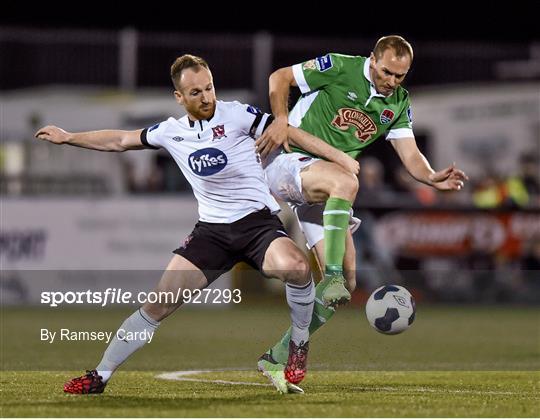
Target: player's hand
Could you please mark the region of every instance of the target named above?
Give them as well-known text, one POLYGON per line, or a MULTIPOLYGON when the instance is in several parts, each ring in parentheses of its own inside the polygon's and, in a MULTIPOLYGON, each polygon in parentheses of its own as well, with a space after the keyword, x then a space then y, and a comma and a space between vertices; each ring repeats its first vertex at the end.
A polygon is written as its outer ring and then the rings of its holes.
POLYGON ((346 170, 350 172, 355 175, 358 175, 360 170, 360 166, 359 162, 347 154, 341 151, 339 159, 336 163, 343 167, 346 170))
POLYGON ((64 130, 58 127, 54 126, 46 126, 41 128, 35 133, 35 137, 41 140, 45 140, 57 144, 61 144, 65 143, 69 141, 70 134, 64 130))
POLYGON ((437 189, 442 191, 455 190, 460 191, 463 187, 465 182, 469 179, 467 175, 460 169, 456 168, 455 163, 452 164, 452 165, 440 171, 434 173, 429 176, 429 180, 432 186, 437 189))
POLYGON ((287 152, 291 152, 288 140, 288 121, 286 117, 282 118, 277 118, 272 122, 255 143, 257 151, 263 159, 280 146, 283 146, 287 152))

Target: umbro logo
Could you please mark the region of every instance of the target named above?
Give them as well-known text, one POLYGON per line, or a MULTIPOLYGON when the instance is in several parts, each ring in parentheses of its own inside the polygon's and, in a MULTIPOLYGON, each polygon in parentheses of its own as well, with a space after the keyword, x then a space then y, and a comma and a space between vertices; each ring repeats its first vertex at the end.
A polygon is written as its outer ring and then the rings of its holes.
POLYGON ((172 138, 173 141, 180 142, 184 140, 184 138, 179 136, 176 136, 172 138))
POLYGON ((352 101, 358 100, 356 99, 358 98, 356 93, 351 91, 349 91, 347 95, 347 98, 352 101))
POLYGON ((395 298, 396 302, 400 305, 408 308, 410 306, 407 303, 406 299, 400 296, 394 295, 393 297, 395 298))

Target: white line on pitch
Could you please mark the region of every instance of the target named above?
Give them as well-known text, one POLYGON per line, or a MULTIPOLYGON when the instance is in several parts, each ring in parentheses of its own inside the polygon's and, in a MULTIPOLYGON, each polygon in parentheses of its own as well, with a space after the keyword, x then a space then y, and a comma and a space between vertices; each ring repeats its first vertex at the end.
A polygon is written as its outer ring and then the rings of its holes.
POLYGON ((182 381, 186 381, 207 383, 211 383, 231 385, 247 385, 260 386, 271 387, 271 384, 259 383, 255 382, 233 381, 220 380, 202 379, 188 377, 190 376, 199 374, 203 373, 207 373, 226 372, 223 370, 192 370, 190 371, 182 371, 170 372, 157 375, 156 378, 161 379, 182 381))
POLYGON ((427 388, 423 387, 413 388, 382 387, 353 387, 352 389, 359 391, 372 392, 384 392, 411 393, 420 392, 431 393, 439 393, 443 394, 448 393, 455 393, 481 395, 523 395, 523 392, 497 391, 487 391, 465 390, 459 390, 437 389, 427 388))

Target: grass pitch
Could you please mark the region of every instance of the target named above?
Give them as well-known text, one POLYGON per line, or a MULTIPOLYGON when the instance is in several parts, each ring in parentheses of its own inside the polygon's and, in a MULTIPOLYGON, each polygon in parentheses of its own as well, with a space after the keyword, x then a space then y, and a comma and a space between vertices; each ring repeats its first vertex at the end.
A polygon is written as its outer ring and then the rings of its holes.
POLYGON ((113 378, 103 395, 77 396, 62 394, 62 384, 68 379, 96 366, 107 344, 97 342, 57 342, 50 344, 40 341, 39 329, 115 330, 134 309, 123 307, 104 310, 100 308, 2 308, 1 381, 1 416, 6 417, 344 417, 540 417, 540 308, 515 307, 421 306, 412 328, 399 336, 383 336, 370 328, 360 308, 341 308, 331 322, 312 338, 308 377, 302 384, 306 394, 280 396, 255 369, 257 357, 278 338, 289 322, 285 302, 273 305, 253 302, 228 309, 199 310, 195 308, 184 308, 163 323, 153 341, 131 358, 113 378), (161 372, 213 370, 208 372, 183 376, 181 381, 156 378, 161 372))

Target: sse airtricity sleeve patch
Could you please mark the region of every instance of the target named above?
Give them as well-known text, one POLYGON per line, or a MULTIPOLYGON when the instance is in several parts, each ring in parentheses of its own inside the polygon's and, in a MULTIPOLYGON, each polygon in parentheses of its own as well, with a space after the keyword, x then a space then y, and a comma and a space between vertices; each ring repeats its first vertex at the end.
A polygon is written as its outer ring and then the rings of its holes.
POLYGON ((297 64, 292 67, 294 77, 297 84, 302 93, 305 93, 322 89, 326 86, 335 82, 335 79, 339 74, 343 65, 343 60, 345 56, 338 54, 330 53, 302 63, 297 64))
POLYGON ((406 111, 408 120, 411 127, 412 127, 413 119, 412 109, 410 105, 409 106, 406 111))
POLYGON ((274 119, 268 114, 263 112, 257 107, 248 104, 246 111, 249 113, 254 115, 256 117, 252 121, 251 125, 248 132, 250 137, 254 139, 258 138, 271 122, 274 119))
POLYGON ((317 57, 315 60, 315 64, 317 69, 321 72, 327 71, 328 70, 333 67, 332 58, 330 54, 321 57, 317 57))
POLYGON ((141 134, 141 141, 147 148, 154 149, 158 149, 163 147, 163 136, 168 125, 168 121, 164 121, 148 128, 143 130, 141 134))

